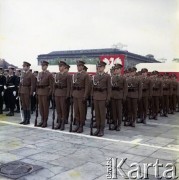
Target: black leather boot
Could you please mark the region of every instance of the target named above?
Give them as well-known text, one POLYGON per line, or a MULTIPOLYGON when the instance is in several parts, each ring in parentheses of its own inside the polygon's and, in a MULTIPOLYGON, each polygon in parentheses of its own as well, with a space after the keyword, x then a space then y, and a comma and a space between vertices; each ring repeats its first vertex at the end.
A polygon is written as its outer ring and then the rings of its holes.
POLYGON ((73 132, 77 132, 80 126, 79 122, 78 121, 77 124, 76 128, 71 131, 73 132))

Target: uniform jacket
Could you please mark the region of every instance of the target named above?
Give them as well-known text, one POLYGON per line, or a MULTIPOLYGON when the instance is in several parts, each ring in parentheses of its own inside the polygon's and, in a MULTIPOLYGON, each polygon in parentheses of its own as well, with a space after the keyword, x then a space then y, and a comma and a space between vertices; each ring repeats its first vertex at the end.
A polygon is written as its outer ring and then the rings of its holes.
POLYGON ((163 82, 163 95, 171 95, 172 93, 172 82, 168 79, 164 79, 163 82))
POLYGON ((2 74, 0 74, 0 94, 4 89, 4 85, 6 85, 6 77, 2 74))
POLYGON ((89 95, 90 79, 89 75, 84 71, 80 72, 79 72, 73 75, 72 78, 72 84, 71 88, 72 86, 71 93, 72 91, 72 96, 76 98, 83 98, 87 99, 88 95, 89 95))
POLYGON ((133 76, 131 76, 127 78, 128 92, 127 97, 132 98, 140 99, 142 96, 142 83, 139 77, 133 76))
POLYGON ((56 76, 54 84, 53 92, 55 96, 59 96, 70 97, 71 83, 71 77, 66 71, 65 73, 61 74, 63 73, 58 73, 56 76))
POLYGON ((172 87, 172 91, 171 95, 176 95, 177 94, 177 90, 178 86, 177 80, 173 80, 171 81, 172 87))
POLYGON ((35 92, 36 86, 36 79, 34 75, 29 71, 27 72, 23 72, 20 78, 19 94, 26 94, 30 96, 34 93, 32 92, 35 92))
POLYGON ((6 80, 6 84, 7 88, 13 91, 17 91, 19 83, 18 84, 18 79, 16 75, 8 75, 6 80), (15 86, 11 88, 10 86, 15 86))
POLYGON ((142 87, 142 97, 148 97, 152 96, 152 83, 150 79, 151 78, 145 77, 141 77, 142 87))
POLYGON ((163 81, 158 78, 157 79, 156 77, 152 79, 152 96, 162 96, 163 94, 163 81))
POLYGON ((112 87, 111 96, 112 99, 126 99, 127 94, 128 90, 126 78, 124 76, 114 75, 112 76, 111 77, 111 83, 112 87))
POLYGON ((39 73, 37 80, 37 94, 39 95, 43 95, 48 96, 52 94, 53 87, 54 81, 53 75, 47 70, 45 72, 43 71, 39 73))
POLYGON ((92 86, 92 93, 91 93, 93 97, 94 100, 105 100, 109 101, 111 97, 111 79, 109 74, 105 73, 104 72, 101 76, 98 72, 94 77, 93 75, 92 86))

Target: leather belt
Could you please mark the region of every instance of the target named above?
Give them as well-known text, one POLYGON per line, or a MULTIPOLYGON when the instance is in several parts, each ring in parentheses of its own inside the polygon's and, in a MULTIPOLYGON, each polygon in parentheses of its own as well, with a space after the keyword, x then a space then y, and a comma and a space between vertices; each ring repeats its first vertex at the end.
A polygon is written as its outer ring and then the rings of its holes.
POLYGON ((55 85, 55 88, 62 89, 67 88, 67 86, 55 85))
POLYGON ((142 89, 143 93, 144 92, 148 91, 148 89, 142 89))
POLYGON ((153 88, 154 92, 155 91, 159 90, 159 88, 153 88))
POLYGON ((97 91, 102 92, 107 90, 107 88, 94 88, 94 91, 97 91))
POLYGON ((163 88, 164 91, 165 89, 165 91, 170 89, 166 88, 163 88))
POLYGON ((112 87, 112 90, 116 90, 119 91, 124 89, 117 87, 116 87, 112 87))
POLYGON ((128 92, 135 92, 139 89, 130 88, 129 90, 128 88, 128 92))
POLYGON ((39 85, 36 87, 40 88, 44 88, 50 86, 48 85, 39 85))
POLYGON ((86 89, 84 87, 73 87, 73 90, 79 90, 86 89))

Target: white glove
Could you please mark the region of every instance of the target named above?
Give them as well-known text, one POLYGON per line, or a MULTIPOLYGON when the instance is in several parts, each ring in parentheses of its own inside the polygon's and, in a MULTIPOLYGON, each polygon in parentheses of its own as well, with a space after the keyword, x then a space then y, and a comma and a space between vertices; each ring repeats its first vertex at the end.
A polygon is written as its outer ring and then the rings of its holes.
POLYGON ((6 85, 5 87, 4 85, 4 89, 7 89, 6 85))
POLYGON ((4 96, 4 92, 2 91, 1 95, 4 96))
POLYGON ((33 92, 33 96, 35 96, 36 92, 33 92))
POLYGON ((17 96, 16 99, 17 101, 19 98, 19 96, 17 96))
POLYGON ((16 96, 16 91, 13 91, 13 95, 16 96))

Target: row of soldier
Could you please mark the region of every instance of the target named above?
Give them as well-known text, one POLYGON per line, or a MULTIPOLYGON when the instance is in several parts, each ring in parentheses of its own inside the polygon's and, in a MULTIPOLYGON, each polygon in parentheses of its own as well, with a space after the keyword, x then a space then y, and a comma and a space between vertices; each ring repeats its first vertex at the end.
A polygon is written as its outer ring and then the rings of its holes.
POLYGON ((53 118, 56 110, 57 116, 57 125, 53 128, 63 130, 68 122, 69 113, 71 104, 71 112, 70 131, 82 133, 85 122, 87 110, 87 99, 91 96, 91 112, 92 116, 91 121, 91 134, 97 136, 104 136, 105 121, 107 116, 110 129, 113 130, 120 131, 122 122, 124 117, 124 125, 135 127, 136 123, 137 122, 146 124, 147 114, 149 118, 157 120, 159 114, 166 117, 169 113, 173 114, 176 110, 177 104, 179 104, 179 85, 174 74, 170 75, 166 73, 162 75, 155 71, 149 74, 147 69, 142 69, 141 72, 136 72, 137 68, 131 68, 124 72, 124 75, 121 75, 122 65, 118 64, 111 69, 111 76, 104 72, 106 64, 105 62, 99 62, 96 67, 97 72, 94 76, 90 76, 87 72, 87 68, 84 61, 77 61, 77 68, 78 72, 72 75, 68 73, 70 66, 64 61, 59 61, 59 73, 54 75, 48 71, 48 61, 42 61, 42 72, 37 72, 31 73, 30 68, 31 64, 27 62, 23 63, 23 72, 16 71, 16 75, 14 75, 14 67, 8 67, 8 73, 1 68, 0 69, 0 113, 2 113, 3 100, 10 111, 7 116, 13 116, 14 112, 15 104, 18 104, 18 98, 21 105, 22 103, 23 121, 19 123, 26 125, 30 123, 31 111, 36 105, 36 118, 35 125, 46 128, 49 116, 49 105, 50 99, 52 100, 53 110, 53 118), (40 113, 41 119, 40 123, 37 124, 38 108, 40 113), (93 133, 92 129, 96 127, 96 131, 93 133), (94 120, 93 109, 95 113, 95 122, 94 120), (72 128, 72 124, 75 124, 75 128, 72 128))

